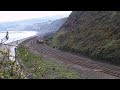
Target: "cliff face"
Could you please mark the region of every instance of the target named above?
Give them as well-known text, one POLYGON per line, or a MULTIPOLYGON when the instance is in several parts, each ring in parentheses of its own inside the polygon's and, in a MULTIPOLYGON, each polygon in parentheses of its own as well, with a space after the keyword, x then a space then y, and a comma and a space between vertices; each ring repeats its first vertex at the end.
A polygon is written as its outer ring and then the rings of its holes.
POLYGON ((55 35, 54 35, 49 43, 52 46, 56 47, 60 49, 74 52, 84 54, 93 58, 100 59, 111 63, 120 64, 120 11, 73 11, 67 20, 55 35))

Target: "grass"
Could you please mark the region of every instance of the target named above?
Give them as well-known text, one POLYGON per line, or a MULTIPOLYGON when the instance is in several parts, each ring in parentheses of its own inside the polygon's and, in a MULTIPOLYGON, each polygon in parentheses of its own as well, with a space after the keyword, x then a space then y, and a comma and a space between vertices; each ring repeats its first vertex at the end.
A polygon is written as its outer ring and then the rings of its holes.
POLYGON ((28 48, 23 45, 21 45, 18 49, 18 53, 22 61, 23 66, 26 67, 27 70, 30 74, 31 72, 31 77, 29 78, 36 79, 79 79, 81 78, 79 74, 78 73, 71 70, 70 70, 64 66, 63 65, 59 65, 59 64, 44 60, 43 58, 30 52, 28 48))

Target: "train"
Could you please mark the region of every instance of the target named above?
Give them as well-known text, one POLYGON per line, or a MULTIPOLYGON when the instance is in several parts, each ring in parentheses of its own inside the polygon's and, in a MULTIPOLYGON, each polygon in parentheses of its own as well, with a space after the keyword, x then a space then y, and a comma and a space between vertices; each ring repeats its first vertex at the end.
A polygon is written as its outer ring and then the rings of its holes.
POLYGON ((39 39, 38 42, 38 43, 43 44, 44 42, 44 40, 43 39, 39 39))
POLYGON ((39 44, 43 44, 47 42, 48 40, 48 39, 41 36, 42 37, 38 37, 37 40, 38 45, 39 44))

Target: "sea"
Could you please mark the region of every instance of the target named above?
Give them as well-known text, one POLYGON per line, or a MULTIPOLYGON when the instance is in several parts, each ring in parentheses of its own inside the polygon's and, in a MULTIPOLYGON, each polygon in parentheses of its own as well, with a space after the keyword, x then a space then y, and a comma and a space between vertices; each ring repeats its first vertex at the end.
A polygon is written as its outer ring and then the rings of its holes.
MULTIPOLYGON (((9 39, 3 43, 8 43, 12 42, 26 38, 33 36, 39 33, 35 31, 8 31, 8 35, 9 39)), ((7 31, 0 31, 0 43, 2 39, 5 38, 6 34, 7 31)))
MULTIPOLYGON (((7 41, 6 39, 4 43, 1 42, 2 39, 2 42, 4 38, 5 39, 7 31, 0 31, 0 43, 3 43, 1 44, 0 45, 0 50, 8 52, 6 51, 9 50, 9 55, 10 53, 9 59, 12 61, 16 60, 15 59, 15 53, 16 55, 15 51, 15 47, 17 50, 17 45, 15 41, 17 41, 21 42, 21 40, 23 40, 32 36, 34 36, 40 33, 36 32, 37 31, 8 31, 8 37, 9 37, 7 41)), ((0 60, 2 56, 0 52, 0 60)))

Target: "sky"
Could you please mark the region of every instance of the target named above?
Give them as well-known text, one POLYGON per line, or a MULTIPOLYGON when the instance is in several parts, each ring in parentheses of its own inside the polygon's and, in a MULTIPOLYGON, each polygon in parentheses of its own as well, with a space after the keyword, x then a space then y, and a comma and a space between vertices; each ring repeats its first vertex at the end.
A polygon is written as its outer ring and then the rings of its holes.
POLYGON ((4 22, 17 21, 26 19, 37 18, 48 16, 51 16, 60 14, 61 16, 61 13, 64 17, 70 15, 70 13, 73 11, 0 11, 0 22, 4 22))

